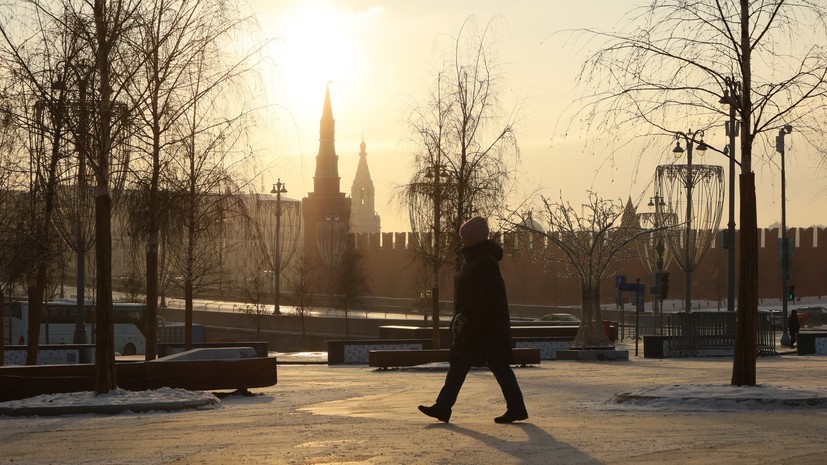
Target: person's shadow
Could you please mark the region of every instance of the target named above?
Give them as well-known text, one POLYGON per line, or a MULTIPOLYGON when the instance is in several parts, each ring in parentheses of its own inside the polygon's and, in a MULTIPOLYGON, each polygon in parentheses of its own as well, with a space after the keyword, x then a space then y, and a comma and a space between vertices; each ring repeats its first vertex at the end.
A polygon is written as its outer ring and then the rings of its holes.
POLYGON ((499 437, 477 431, 453 424, 431 424, 426 428, 439 428, 453 431, 465 435, 501 452, 512 456, 521 461, 518 463, 547 463, 551 464, 560 463, 594 464, 599 465, 604 463, 572 446, 557 440, 543 429, 530 423, 517 422, 511 425, 503 425, 503 428, 518 428, 525 432, 527 436, 523 442, 531 445, 526 447, 520 445, 511 438, 507 440, 499 437))

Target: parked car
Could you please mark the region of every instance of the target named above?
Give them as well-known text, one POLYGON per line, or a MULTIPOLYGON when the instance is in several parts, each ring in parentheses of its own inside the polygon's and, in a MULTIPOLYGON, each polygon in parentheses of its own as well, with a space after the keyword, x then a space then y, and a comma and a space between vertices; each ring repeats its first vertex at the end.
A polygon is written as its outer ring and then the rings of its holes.
POLYGON ((819 306, 813 306, 811 307, 801 307, 797 308, 797 315, 802 327, 809 327, 827 325, 827 309, 819 306))
POLYGON ((565 325, 578 326, 580 323, 580 318, 574 315, 567 313, 550 313, 552 314, 547 314, 535 319, 536 322, 541 322, 553 325, 565 325))

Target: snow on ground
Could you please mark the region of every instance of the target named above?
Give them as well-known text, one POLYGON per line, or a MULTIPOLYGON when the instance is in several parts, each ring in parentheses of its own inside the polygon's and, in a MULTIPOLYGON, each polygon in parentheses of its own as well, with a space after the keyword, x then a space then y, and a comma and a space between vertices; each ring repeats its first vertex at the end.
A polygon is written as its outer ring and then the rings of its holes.
POLYGON ((755 409, 813 407, 827 407, 827 389, 805 389, 780 386, 759 385, 755 386, 741 386, 706 384, 677 384, 648 387, 636 390, 617 393, 606 405, 615 404, 621 407, 630 406, 668 411, 686 411, 731 412, 741 410, 747 411, 755 409))
MULTIPOLYGON (((365 366, 279 365, 277 386, 251 390, 254 396, 223 395, 220 408, 151 411, 143 414, 2 417, 0 463, 35 465, 60 463, 75 464, 167 465, 171 464, 234 465, 272 464, 429 465, 436 463, 458 465, 493 463, 508 465, 583 464, 647 464, 678 463, 682 465, 735 464, 823 464, 827 451, 827 410, 823 403, 806 400, 827 398, 827 357, 784 355, 757 359, 757 387, 728 386, 732 368, 732 358, 663 360, 634 357, 628 362, 550 362, 514 370, 526 399, 530 419, 511 425, 497 425, 492 420, 506 409, 493 375, 485 370, 473 370, 468 376, 448 425, 423 416, 415 406, 433 402, 445 377, 445 365, 418 369, 378 371, 365 366)), ((127 395, 142 396, 147 406, 188 397, 188 393, 160 390, 127 395)), ((63 394, 40 402, 77 404, 81 400, 63 394)))
POLYGON ((44 416, 89 413, 113 414, 128 411, 134 412, 165 411, 200 408, 221 408, 221 401, 210 392, 192 391, 182 389, 162 388, 157 390, 133 391, 118 389, 100 395, 90 391, 42 395, 13 401, 0 402, 0 415, 40 415, 44 416))
MULTIPOLYGON (((733 386, 728 384, 668 384, 649 386, 635 390, 618 392, 613 397, 598 402, 600 408, 615 409, 644 408, 668 411, 731 411, 774 408, 827 407, 827 389, 805 389, 779 385, 733 386)), ((123 411, 142 412, 156 410, 176 410, 190 408, 221 408, 221 401, 213 393, 180 389, 163 388, 158 390, 136 391, 117 389, 105 394, 96 395, 92 392, 84 392, 53 394, 0 403, 0 414, 33 415, 58 415, 76 413, 119 413, 123 411)), ((279 360, 285 359, 290 363, 315 363, 326 360, 328 354, 321 352, 302 352, 289 354, 279 353, 279 360)), ((400 371, 447 371, 448 363, 431 363, 415 367, 405 368, 400 371)), ((475 367, 474 371, 486 371, 475 367)))

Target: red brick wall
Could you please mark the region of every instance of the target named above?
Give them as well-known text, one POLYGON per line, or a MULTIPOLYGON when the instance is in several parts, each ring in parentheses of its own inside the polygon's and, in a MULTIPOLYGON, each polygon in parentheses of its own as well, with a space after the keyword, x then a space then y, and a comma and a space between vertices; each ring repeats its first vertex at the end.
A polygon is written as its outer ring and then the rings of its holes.
MULTIPOLYGON (((501 269, 508 289, 509 301, 514 304, 559 305, 576 305, 580 303, 579 281, 571 277, 562 262, 540 262, 523 246, 537 239, 524 234, 503 237, 506 254, 501 263, 501 269)), ((421 289, 431 289, 431 272, 416 261, 408 246, 408 233, 383 233, 355 239, 364 257, 365 268, 370 278, 370 294, 376 296, 409 298, 418 296, 421 289)), ((814 296, 827 295, 827 229, 789 229, 788 236, 795 246, 792 260, 792 280, 798 296, 814 296), (813 247, 813 235, 818 235, 818 247, 813 247)), ((692 300, 724 301, 727 295, 727 250, 721 247, 719 235, 692 276, 692 300)), ((759 298, 775 299, 781 295, 781 287, 778 249, 778 229, 759 231, 759 298), (763 234, 764 247, 760 242, 763 234)), ((607 272, 601 290, 601 299, 605 304, 615 301, 614 274, 624 274, 631 283, 638 277, 648 286, 652 280, 639 259, 635 258, 617 264, 607 272)), ((671 273, 669 299, 680 299, 684 292, 684 274, 673 261, 666 269, 671 273)), ((452 270, 446 270, 441 277, 440 296, 444 299, 452 299, 452 270)), ((741 240, 738 232, 735 243, 741 240)), ((736 268, 738 260, 736 247, 736 268)))

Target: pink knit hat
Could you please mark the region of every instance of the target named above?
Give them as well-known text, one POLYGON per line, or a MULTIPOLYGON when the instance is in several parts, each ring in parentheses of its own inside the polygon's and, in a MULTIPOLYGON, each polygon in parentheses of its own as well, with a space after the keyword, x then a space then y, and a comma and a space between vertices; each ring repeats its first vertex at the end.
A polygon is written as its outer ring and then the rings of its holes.
POLYGON ((460 229, 460 235, 475 244, 484 241, 488 239, 489 231, 486 219, 479 216, 472 218, 463 224, 460 229))

